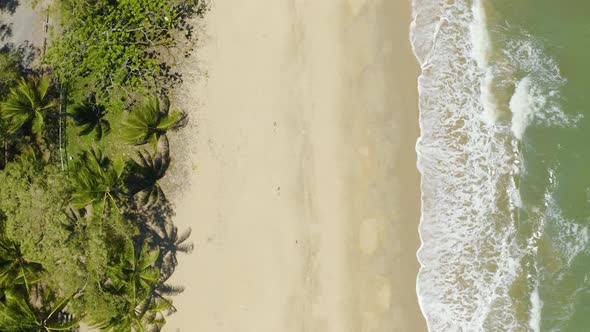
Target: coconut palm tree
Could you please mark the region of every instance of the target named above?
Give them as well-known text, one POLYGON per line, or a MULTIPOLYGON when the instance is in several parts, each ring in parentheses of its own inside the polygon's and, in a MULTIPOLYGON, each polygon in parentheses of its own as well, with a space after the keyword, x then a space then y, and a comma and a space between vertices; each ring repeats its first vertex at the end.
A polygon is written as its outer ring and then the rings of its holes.
POLYGON ((131 241, 127 241, 122 252, 118 263, 109 267, 109 271, 114 278, 113 284, 116 289, 124 289, 136 299, 137 294, 148 292, 153 285, 159 279, 159 271, 155 267, 155 263, 159 256, 159 249, 149 251, 147 242, 144 243, 139 251, 135 250, 135 247, 131 241))
POLYGON ((108 158, 99 150, 91 149, 80 154, 79 159, 73 166, 71 171, 73 192, 71 196, 71 204, 74 209, 81 209, 91 205, 104 212, 106 208, 109 204, 119 211, 117 199, 123 192, 122 184, 124 180, 121 178, 124 168, 124 163, 122 159, 118 158, 112 160, 108 158))
POLYGON ((28 81, 23 78, 20 79, 16 87, 10 89, 9 95, 5 101, 0 104, 0 116, 9 123, 8 129, 8 133, 12 134, 16 132, 24 126, 30 124, 30 129, 32 133, 38 135, 44 127, 45 123, 45 117, 48 111, 55 107, 56 103, 47 96, 50 82, 46 76, 39 79, 32 79, 28 81))
POLYGON ((109 292, 120 295, 124 302, 124 308, 108 321, 104 322, 95 322, 92 326, 103 331, 159 331, 165 323, 164 312, 172 306, 172 302, 162 297, 154 296, 154 290, 159 278, 159 271, 155 265, 159 255, 159 250, 148 251, 148 244, 144 243, 140 251, 136 251, 132 242, 128 240, 117 263, 108 267, 110 283, 104 287, 109 292))
POLYGON ((41 264, 27 260, 23 256, 18 245, 14 242, 7 239, 4 235, 0 235, 0 331, 39 331, 43 332, 56 331, 67 331, 78 325, 64 311, 71 297, 57 301, 53 293, 42 289, 39 283, 42 279, 43 269, 41 264))
POLYGON ((148 294, 143 298, 138 298, 139 301, 136 306, 133 302, 127 302, 126 309, 118 312, 110 321, 100 324, 91 326, 102 331, 117 332, 140 332, 155 332, 160 331, 166 323, 165 316, 172 304, 168 301, 153 297, 148 294))
POLYGON ((186 116, 182 113, 174 111, 170 112, 170 104, 168 98, 164 98, 161 102, 156 96, 148 99, 145 103, 136 108, 131 111, 128 117, 123 123, 122 137, 128 144, 139 145, 150 143, 156 146, 159 138, 164 135, 170 130, 174 130, 182 127, 185 123, 186 116))
POLYGON ((112 318, 109 322, 97 325, 91 326, 102 331, 117 332, 159 332, 166 323, 165 312, 171 307, 171 302, 157 298, 148 296, 135 307, 129 301, 128 309, 118 312, 116 316, 112 318))
POLYGON ((97 104, 95 94, 91 94, 81 103, 74 106, 71 112, 74 122, 76 125, 82 128, 78 135, 83 136, 94 132, 95 140, 100 140, 105 135, 109 133, 111 129, 110 123, 105 118, 108 113, 105 107, 97 104))
POLYGON ((23 332, 36 331, 37 326, 36 322, 36 318, 25 299, 28 295, 22 293, 13 288, 2 290, 2 299, 0 302, 0 330, 7 331, 23 332))
POLYGON ((55 301, 52 293, 48 292, 49 296, 44 296, 40 307, 35 307, 26 299, 26 295, 21 293, 14 289, 9 289, 4 291, 4 299, 0 303, 0 331, 28 332, 41 332, 70 331, 79 325, 79 320, 73 319, 71 315, 64 310, 72 297, 65 298, 55 301))
POLYGON ((7 289, 22 286, 28 292, 30 292, 31 287, 42 279, 43 268, 41 264, 28 260, 24 258, 19 246, 14 242, 1 235, 0 238, 0 289, 7 289))

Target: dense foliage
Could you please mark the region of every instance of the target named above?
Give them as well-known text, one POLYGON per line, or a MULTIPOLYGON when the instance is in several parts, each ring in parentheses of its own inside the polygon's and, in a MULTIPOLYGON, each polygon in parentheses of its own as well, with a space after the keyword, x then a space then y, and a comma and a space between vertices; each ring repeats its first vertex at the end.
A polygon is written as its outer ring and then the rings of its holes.
POLYGON ((177 46, 179 37, 190 39, 192 35, 191 26, 186 22, 187 17, 196 14, 202 14, 206 8, 203 2, 196 0, 116 0, 64 0, 63 5, 68 8, 67 24, 60 33, 61 38, 54 41, 54 45, 48 54, 48 61, 54 69, 57 77, 64 82, 73 83, 83 80, 87 87, 97 93, 99 102, 114 104, 111 99, 114 95, 126 97, 132 91, 154 91, 178 77, 171 71, 174 64, 171 49, 177 46))
POLYGON ((185 126, 186 114, 172 109, 167 93, 178 77, 171 73, 174 63, 168 53, 173 54, 180 38, 191 38, 192 31, 187 18, 205 13, 206 5, 198 0, 63 0, 57 2, 62 24, 56 31, 43 67, 31 67, 21 48, 15 47, 0 50, 0 259, 0 331, 76 331, 81 322, 102 331, 160 331, 166 321, 166 316, 176 311, 171 298, 184 288, 167 284, 177 265, 177 253, 192 251, 193 245, 187 241, 191 231, 180 232, 173 222, 174 212, 160 184, 172 162, 167 135, 185 126))

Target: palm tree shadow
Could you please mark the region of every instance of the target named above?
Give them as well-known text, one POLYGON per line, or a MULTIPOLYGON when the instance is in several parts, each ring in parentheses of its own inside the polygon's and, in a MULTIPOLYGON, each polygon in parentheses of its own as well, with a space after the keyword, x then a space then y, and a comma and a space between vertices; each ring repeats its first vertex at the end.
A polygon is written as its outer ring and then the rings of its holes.
POLYGON ((126 213, 126 219, 134 220, 139 229, 139 235, 134 239, 136 243, 148 242, 153 249, 158 249, 160 254, 156 262, 156 267, 161 270, 160 281, 161 285, 166 282, 174 272, 178 264, 177 254, 182 253, 187 254, 193 252, 194 244, 188 241, 191 234, 191 229, 189 228, 181 232, 173 222, 174 212, 170 202, 165 198, 161 197, 158 201, 147 206, 143 204, 142 200, 135 198, 132 204, 135 205, 131 212, 126 213))
POLYGON ((12 16, 16 10, 16 9, 19 5, 20 4, 18 0, 0 0, 0 12, 7 12, 11 14, 12 16))
MULTIPOLYGON (((40 74, 37 70, 32 69, 31 66, 36 56, 40 53, 40 49, 36 47, 28 41, 24 41, 24 42, 18 45, 13 43, 6 43, 0 47, 0 53, 4 54, 13 53, 17 55, 20 59, 20 64, 19 69, 21 76, 28 76, 32 74, 40 74)), ((6 37, 10 37, 6 33, 12 33, 12 22, 8 27, 2 28, 7 24, 0 24, 0 39, 6 37)))
POLYGON ((0 23, 0 41, 2 41, 2 42, 6 39, 12 37, 13 33, 13 28, 12 30, 13 23, 0 23))
POLYGON ((136 157, 129 163, 129 175, 127 178, 127 185, 130 195, 135 196, 141 204, 143 208, 149 209, 151 205, 158 203, 160 200, 167 201, 166 196, 160 185, 160 181, 166 174, 171 162, 169 142, 165 134, 158 141, 155 154, 146 149, 138 151, 136 157))
POLYGON ((191 253, 194 247, 192 243, 186 242, 191 234, 191 228, 180 233, 173 221, 174 213, 173 207, 160 186, 159 182, 165 175, 171 163, 169 141, 164 134, 158 141, 158 145, 155 154, 145 150, 139 151, 137 157, 128 164, 128 175, 126 176, 129 199, 133 207, 131 211, 135 212, 127 217, 135 221, 139 228, 138 244, 146 241, 161 251, 157 264, 161 269, 161 282, 166 281, 173 273, 178 264, 177 253, 191 253))
POLYGON ((96 141, 100 140, 105 135, 109 133, 111 129, 110 123, 106 119, 107 111, 105 107, 101 105, 98 105, 95 94, 89 94, 82 103, 75 105, 69 115, 72 116, 74 122, 81 130, 78 136, 84 136, 94 132, 94 137, 96 141))
POLYGON ((180 253, 188 254, 192 252, 194 248, 194 244, 191 242, 187 242, 192 232, 191 228, 188 228, 182 232, 179 233, 178 227, 171 223, 165 226, 165 231, 161 234, 157 234, 155 241, 159 245, 161 256, 161 281, 164 282, 172 276, 178 263, 177 255, 180 253))

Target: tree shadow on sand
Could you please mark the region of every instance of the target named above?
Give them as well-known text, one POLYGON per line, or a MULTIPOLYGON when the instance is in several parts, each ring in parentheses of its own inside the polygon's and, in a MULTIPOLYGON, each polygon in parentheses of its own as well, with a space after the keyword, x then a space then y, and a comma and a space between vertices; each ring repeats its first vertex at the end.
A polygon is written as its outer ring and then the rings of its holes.
POLYGON ((183 292, 183 286, 169 284, 168 280, 174 273, 178 264, 177 255, 191 253, 195 245, 189 241, 192 229, 179 230, 173 221, 175 214, 171 203, 158 183, 164 176, 171 162, 169 142, 164 134, 157 142, 157 150, 152 153, 145 149, 139 151, 136 157, 127 163, 127 169, 124 178, 128 189, 126 201, 121 209, 125 219, 132 221, 139 229, 133 240, 136 248, 146 245, 151 251, 159 252, 153 266, 159 271, 158 280, 150 291, 150 297, 157 301, 170 304, 161 319, 177 311, 172 302, 172 297, 183 292))
POLYGON ((0 12, 7 12, 11 14, 11 15, 14 14, 14 13, 16 9, 19 5, 20 4, 18 0, 0 0, 0 12))
POLYGON ((0 23, 0 42, 2 42, 6 39, 12 37, 13 32, 12 25, 13 27, 13 23, 0 23))
MULTIPOLYGON (((4 54, 9 53, 13 53, 18 54, 21 60, 21 65, 24 72, 20 74, 25 75, 33 71, 31 65, 35 59, 35 57, 39 55, 40 50, 31 43, 29 41, 25 41, 19 45, 13 43, 9 43, 5 44, 0 47, 0 53, 4 54)), ((2 36, 2 29, 3 25, 0 25, 0 41, 2 36)), ((11 27, 7 28, 11 30, 11 27)))

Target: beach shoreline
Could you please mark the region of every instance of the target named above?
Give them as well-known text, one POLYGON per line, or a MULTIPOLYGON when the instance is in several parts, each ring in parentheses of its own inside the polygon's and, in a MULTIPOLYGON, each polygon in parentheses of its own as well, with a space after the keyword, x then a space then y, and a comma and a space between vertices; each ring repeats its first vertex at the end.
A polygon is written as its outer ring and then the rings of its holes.
POLYGON ((170 317, 164 331, 427 331, 416 297, 416 275, 419 267, 415 253, 419 246, 418 229, 420 214, 419 174, 416 169, 415 143, 419 134, 417 87, 418 68, 409 43, 410 2, 343 0, 310 1, 264 0, 234 3, 216 2, 205 20, 207 37, 187 64, 184 85, 173 102, 191 115, 191 126, 171 139, 176 165, 171 168, 171 187, 186 186, 183 196, 174 197, 179 230, 192 227, 195 252, 182 258, 170 283, 187 287, 185 292, 174 299, 178 312, 170 317))

